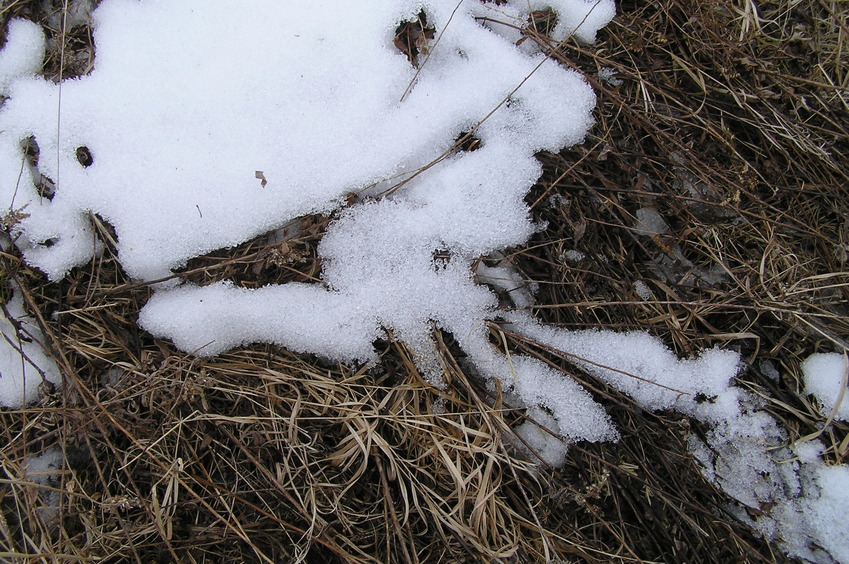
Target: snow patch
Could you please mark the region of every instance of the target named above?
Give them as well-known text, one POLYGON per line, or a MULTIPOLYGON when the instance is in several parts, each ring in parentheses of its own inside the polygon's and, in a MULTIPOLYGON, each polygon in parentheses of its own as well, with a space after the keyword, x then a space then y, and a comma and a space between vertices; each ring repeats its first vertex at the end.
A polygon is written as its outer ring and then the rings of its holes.
POLYGON ((585 254, 575 249, 571 249, 566 251, 562 254, 562 258, 564 262, 577 263, 583 260, 585 258, 585 254))
POLYGON ((39 386, 46 382, 53 385, 60 385, 62 380, 59 370, 52 358, 46 355, 41 344, 45 339, 33 319, 26 313, 21 293, 10 286, 4 291, 12 293, 11 299, 4 305, 5 312, 0 318, 0 331, 2 335, 0 342, 0 406, 19 408, 38 399, 39 386))
POLYGON ((634 281, 634 291, 642 300, 647 301, 652 301, 656 299, 654 293, 645 281, 641 280, 634 281))
POLYGON ((801 364, 804 380, 804 393, 813 395, 821 407, 823 415, 828 416, 834 410, 834 418, 843 421, 849 421, 849 399, 847 399, 847 377, 849 377, 849 362, 845 353, 817 353, 810 356, 801 364))
POLYGON ((10 83, 16 79, 37 73, 43 62, 46 45, 44 33, 39 25, 25 20, 12 20, 8 23, 6 43, 0 54, 0 95, 6 95, 10 83))
POLYGON ((42 505, 37 509, 43 522, 52 527, 56 527, 60 524, 56 521, 60 507, 60 494, 58 490, 60 483, 60 476, 64 466, 64 456, 62 450, 57 447, 53 447, 38 455, 25 457, 22 464, 22 469, 24 473, 24 477, 34 483, 38 488, 38 496, 42 505))
POLYGON ((613 68, 609 67, 601 67, 598 71, 598 78, 602 81, 613 87, 617 87, 623 84, 623 80, 617 77, 617 70, 613 68))

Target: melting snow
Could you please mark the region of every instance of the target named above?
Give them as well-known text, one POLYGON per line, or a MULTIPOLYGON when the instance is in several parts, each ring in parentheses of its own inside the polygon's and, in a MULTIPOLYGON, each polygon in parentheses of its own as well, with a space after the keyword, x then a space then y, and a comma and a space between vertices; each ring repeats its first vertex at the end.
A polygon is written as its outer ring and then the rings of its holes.
MULTIPOLYGON (((517 31, 533 10, 550 9, 557 13, 556 40, 571 34, 590 42, 615 13, 612 0, 512 0, 502 4, 449 0, 371 0, 349 3, 287 5, 261 0, 237 14, 225 0, 104 0, 92 16, 97 59, 91 74, 56 85, 36 75, 46 48, 42 30, 28 22, 11 22, 0 64, 0 198, 18 220, 10 232, 27 261, 57 280, 101 250, 88 218, 94 212, 116 228, 118 258, 130 277, 148 282, 165 278, 192 258, 276 230, 304 215, 337 213, 318 249, 323 264, 322 284, 292 283, 250 290, 223 283, 200 287, 172 281, 160 285, 138 319, 146 330, 198 355, 213 355, 246 343, 267 342, 341 361, 375 362, 372 343, 389 329, 415 351, 420 368, 438 385, 440 371, 432 334, 434 326, 452 333, 474 367, 560 438, 525 423, 516 433, 548 463, 562 464, 567 442, 613 440, 619 435, 604 411, 578 383, 530 357, 500 353, 489 344, 486 322, 501 319, 512 332, 555 348, 599 378, 627 393, 647 409, 676 409, 711 426, 706 444, 694 439, 692 449, 708 477, 743 505, 759 509, 775 506, 753 524, 803 558, 827 558, 805 544, 812 539, 837 559, 846 561, 846 541, 822 524, 845 507, 846 468, 825 466, 817 455, 781 465, 771 449, 786 444, 786 435, 749 394, 731 384, 739 365, 735 353, 712 349, 691 360, 678 359, 656 339, 640 333, 569 332, 540 325, 523 309, 533 303, 532 291, 508 264, 481 267, 479 258, 499 259, 504 248, 525 243, 535 230, 524 198, 542 170, 533 154, 579 143, 592 123, 593 93, 580 75, 543 58, 517 31), (423 11, 437 33, 416 67, 392 45, 396 26, 423 11), (455 139, 469 131, 480 141, 474 152, 452 150, 455 139), (55 181, 55 195, 41 196, 35 186, 43 177, 55 181), (38 146, 40 159, 29 164, 23 153, 25 144, 38 146), (489 285, 506 293, 517 309, 503 307, 489 285)), ((664 234, 669 226, 654 209, 642 209, 636 231, 646 235, 664 234)), ((59 375, 44 357, 31 356, 51 378, 59 375)), ((29 402, 32 377, 27 375, 27 392, 10 392, 29 402)))
POLYGON ((849 360, 845 354, 833 353, 818 353, 810 356, 800 365, 803 372, 806 394, 813 394, 823 409, 824 415, 828 416, 834 410, 834 419, 849 421, 849 399, 847 399, 847 378, 849 378, 849 360))
POLYGON ((34 320, 26 314, 22 296, 12 287, 6 287, 3 292, 12 293, 11 299, 3 306, 4 314, 0 316, 0 331, 3 335, 0 339, 0 406, 17 408, 33 401, 38 397, 39 386, 46 382, 57 386, 61 381, 60 371, 52 359, 46 355, 42 346, 44 339, 34 320))
POLYGON ((43 522, 51 528, 55 530, 60 524, 57 518, 60 507, 60 487, 61 475, 64 465, 64 456, 62 450, 57 447, 53 447, 38 455, 25 457, 22 464, 22 468, 25 478, 33 483, 38 494, 40 505, 38 512, 43 522))

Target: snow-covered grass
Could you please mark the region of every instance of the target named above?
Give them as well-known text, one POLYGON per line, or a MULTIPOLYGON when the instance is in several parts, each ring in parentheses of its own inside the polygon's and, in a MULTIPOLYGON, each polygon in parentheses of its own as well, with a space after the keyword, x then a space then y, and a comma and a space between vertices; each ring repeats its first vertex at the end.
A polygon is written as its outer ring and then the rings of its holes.
MULTIPOLYGON (((481 378, 499 403, 502 397, 527 420, 506 433, 504 441, 552 466, 565 465, 570 444, 616 440, 621 432, 599 399, 545 358, 507 345, 521 342, 567 361, 646 410, 680 413, 703 427, 686 441, 705 478, 729 495, 725 508, 792 555, 816 561, 849 561, 846 540, 838 535, 849 470, 824 463, 825 446, 813 438, 795 445, 759 395, 734 381, 744 364, 736 351, 707 348, 683 360, 646 332, 569 331, 534 318, 535 294, 507 255, 546 228, 532 216, 529 193, 542 173, 538 153, 555 153, 583 141, 593 123, 594 93, 581 74, 540 52, 546 41, 592 41, 614 15, 613 2, 576 0, 545 2, 374 1, 347 6, 281 8, 271 1, 234 13, 231 3, 105 0, 92 16, 96 61, 90 74, 54 83, 38 75, 48 42, 37 25, 13 19, 0 60, 0 193, 8 204, 6 229, 27 263, 57 282, 75 275, 72 269, 114 255, 132 285, 154 290, 137 317, 142 329, 196 357, 212 357, 256 342, 319 356, 319 363, 344 363, 358 375, 381 370, 387 336, 409 353, 406 369, 422 375, 436 394, 450 394, 452 381, 443 335, 451 335, 465 373, 481 378), (310 254, 322 266, 307 279, 251 286, 225 279, 206 284, 182 280, 179 273, 200 256, 262 238, 278 249, 278 265, 304 257, 285 254, 308 218, 330 218, 310 254), (545 41, 524 26, 554 19, 545 41), (403 22, 413 22, 412 35, 400 37, 403 22)), ((715 286, 730 275, 720 259, 702 268, 687 258, 677 241, 668 240, 673 229, 656 208, 640 206, 632 233, 663 248, 657 275, 672 278, 683 267, 699 284, 715 286)), ((169 540, 184 459, 177 457, 150 491, 159 534, 169 540)), ((388 448, 380 439, 368 448, 357 433, 327 458, 349 470, 351 453, 388 448)), ((140 357, 102 380, 104 394, 130 389, 127 379, 147 361, 140 357)), ((690 197, 707 197, 675 148, 672 171, 690 197)), ((809 377, 806 389, 830 409, 845 378, 827 390, 809 377)), ((26 398, 19 385, 3 401, 10 406, 35 399, 30 371, 26 398)), ((29 358, 54 382, 58 371, 44 355, 29 358)), ((817 368, 815 356, 802 368, 834 382, 833 366, 817 368)), ((597 71, 610 88, 622 87, 606 65, 597 71)), ((18 295, 6 305, 14 317, 24 313, 18 295)), ((9 344, 21 341, 21 331, 3 330, 9 344)), ((191 386, 204 387, 202 369, 191 386)), ((73 393, 88 398, 75 381, 73 393)), ((444 410, 436 400, 426 411, 444 410)), ((655 299, 647 286, 640 298, 655 299)), ((158 342, 167 363, 168 345, 158 342)))
POLYGON ((805 393, 813 395, 821 406, 826 416, 844 421, 849 420, 849 401, 845 401, 847 385, 847 378, 849 378, 849 361, 847 361, 847 350, 843 354, 833 353, 820 353, 809 356, 801 365, 805 384, 805 393))
POLYGON ((46 352, 44 337, 35 322, 25 311, 23 296, 11 285, 4 290, 8 299, 2 306, 3 315, 0 319, 0 331, 3 337, 0 346, 0 406, 9 407, 20 407, 37 400, 39 387, 43 385, 51 386, 60 385, 62 380, 59 370, 52 358, 46 352))

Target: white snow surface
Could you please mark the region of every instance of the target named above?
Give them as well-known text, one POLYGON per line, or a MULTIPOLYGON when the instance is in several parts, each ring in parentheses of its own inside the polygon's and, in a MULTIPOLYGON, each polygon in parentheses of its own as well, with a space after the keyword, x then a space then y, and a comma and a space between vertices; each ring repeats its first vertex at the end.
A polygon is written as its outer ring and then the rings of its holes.
MULTIPOLYGON (((304 214, 332 212, 350 194, 419 169, 441 155, 463 131, 469 130, 498 108, 475 132, 483 146, 470 164, 455 156, 441 167, 440 178, 424 178, 403 197, 413 207, 436 205, 448 212, 434 228, 469 252, 485 252, 525 240, 531 229, 521 197, 540 172, 532 153, 580 142, 590 124, 594 95, 578 74, 549 61, 534 72, 543 55, 528 55, 474 20, 476 14, 522 22, 524 3, 493 8, 479 2, 370 0, 356 3, 311 3, 282 7, 270 0, 259 1, 235 18, 230 1, 111 0, 94 11, 95 68, 89 76, 63 82, 60 87, 39 77, 20 77, 42 55, 44 43, 29 24, 14 24, 2 60, 10 70, 0 83, 9 99, 1 108, 0 175, 7 203, 30 214, 18 227, 25 258, 55 279, 90 258, 95 249, 85 213, 97 213, 116 228, 120 261, 130 276, 146 280, 164 277, 191 257, 244 241, 304 214), (402 20, 415 18, 422 7, 441 38, 419 73, 391 43, 395 28, 402 20), (38 171, 57 182, 57 194, 50 203, 34 194, 30 170, 21 171, 21 142, 33 135, 42 153, 38 171), (490 201, 474 218, 489 221, 469 240, 471 206, 490 201), (94 163, 86 168, 77 159, 77 147, 88 147, 94 163), (257 170, 268 180, 263 188, 257 170)), ((594 4, 575 0, 549 3, 579 9, 576 17, 612 12, 612 1, 594 4)), ((605 22, 592 16, 582 26, 588 35, 605 22)))
POLYGON ((806 394, 812 394, 816 399, 822 408, 823 415, 828 416, 834 410, 834 419, 849 421, 849 391, 846 384, 849 367, 849 360, 845 354, 835 353, 817 353, 810 356, 801 364, 806 394))
POLYGON ((39 387, 45 380, 55 385, 61 384, 61 375, 54 361, 46 355, 39 341, 43 342, 43 336, 35 322, 25 311, 22 297, 19 292, 12 288, 6 290, 13 292, 12 297, 4 306, 8 316, 0 314, 0 331, 3 335, 0 339, 0 406, 18 408, 37 399, 39 387))
POLYGON ((40 68, 43 61, 43 54, 45 47, 45 39, 40 27, 36 24, 23 20, 13 20, 8 23, 6 47, 0 52, 0 94, 4 93, 12 80, 36 73, 40 68))
MULTIPOLYGON (((535 230, 524 198, 542 170, 533 154, 580 143, 592 123, 593 92, 579 75, 543 58, 517 31, 533 10, 553 9, 559 21, 553 35, 591 41, 614 14, 613 0, 511 0, 502 5, 471 0, 372 0, 281 5, 271 0, 256 0, 250 10, 234 11, 225 0, 104 0, 92 16, 96 55, 92 74, 54 84, 37 76, 46 42, 35 24, 13 21, 0 59, 0 198, 20 219, 10 233, 27 261, 57 280, 101 250, 88 218, 94 212, 116 228, 118 258, 130 277, 151 282, 165 278, 191 258, 277 230, 308 214, 338 213, 320 244, 321 281, 244 289, 225 282, 202 287, 161 282, 138 319, 144 329, 198 355, 215 355, 242 344, 266 342, 344 362, 377 362, 372 343, 388 330, 412 348, 422 372, 439 386, 440 364, 431 333, 435 327, 452 333, 470 365, 550 432, 528 422, 517 429, 517 443, 553 465, 563 464, 569 442, 615 440, 619 435, 605 412, 579 382, 531 357, 507 354, 490 345, 487 323, 500 320, 506 329, 553 349, 650 410, 675 409, 708 425, 705 443, 694 437, 691 448, 706 476, 733 497, 741 519, 747 520, 743 505, 762 511, 752 525, 793 554, 813 561, 849 561, 847 542, 831 525, 842 523, 847 479, 846 466, 826 466, 810 447, 786 448, 787 435, 751 394, 732 384, 740 361, 735 353, 714 349, 692 359, 679 359, 656 339, 641 333, 571 332, 538 324, 527 311, 534 297, 510 264, 485 267, 480 258, 499 259, 504 248, 525 243, 535 230), (437 33, 416 67, 392 45, 396 26, 423 11, 437 33), (450 149, 460 134, 471 131, 481 141, 478 150, 465 153, 450 149), (42 174, 56 182, 53 199, 39 196, 34 183, 42 174), (37 164, 28 165, 22 146, 33 139, 41 151, 37 164), (508 295, 516 309, 503 306, 490 286, 508 295), (94 162, 77 158, 84 146, 94 162)), ((639 210, 637 231, 650 236, 669 229, 654 209, 639 210)), ((31 376, 25 389, 9 393, 29 402, 31 376)))

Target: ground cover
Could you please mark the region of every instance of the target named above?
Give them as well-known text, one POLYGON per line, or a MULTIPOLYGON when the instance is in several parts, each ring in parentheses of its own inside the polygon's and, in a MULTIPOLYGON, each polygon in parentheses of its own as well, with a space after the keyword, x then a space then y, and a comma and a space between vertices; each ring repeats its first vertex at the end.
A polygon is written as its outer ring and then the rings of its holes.
MULTIPOLYGON (((94 215, 90 225, 107 246, 103 256, 52 283, 10 251, 4 257, 5 276, 17 282, 67 380, 61 391, 44 386, 35 405, 4 413, 4 548, 9 555, 217 560, 231 559, 340 561, 553 560, 775 561, 784 556, 744 527, 688 449, 693 437, 706 438, 708 427, 674 411, 648 412, 569 357, 494 322, 491 339, 513 354, 528 354, 575 377, 602 404, 621 435, 620 442, 573 444, 562 468, 550 468, 522 450, 511 432, 528 415, 479 379, 453 335, 435 332, 446 385, 435 389, 416 365, 414 351, 390 334, 379 342, 380 369, 334 365, 266 345, 249 346, 208 360, 185 354, 137 328, 136 317, 151 295, 150 285, 129 279, 117 261, 110 225, 94 215), (30 455, 62 448, 69 463, 47 486, 58 498, 43 495, 19 470, 35 466, 30 455), (44 506, 59 505, 60 522, 51 523, 44 506)), ((719 345, 740 353, 747 364, 735 382, 763 399, 763 410, 781 422, 791 443, 817 434, 829 463, 846 460, 846 427, 806 396, 800 366, 809 353, 843 351, 846 332, 846 119, 845 19, 837 3, 711 4, 692 6, 670 1, 647 6, 619 4, 619 15, 592 45, 549 41, 551 15, 537 10, 517 41, 537 43, 563 65, 583 72, 599 97, 589 141, 557 154, 538 154, 545 172, 527 200, 535 219, 548 227, 503 256, 538 290, 531 310, 538 319, 565 328, 643 329, 659 336, 682 357, 719 345)), ((200 285, 225 279, 247 288, 292 281, 313 282, 321 271, 316 249, 328 227, 327 216, 309 216, 286 242, 261 238, 189 261, 180 278, 200 285)), ((29 16, 52 26, 45 75, 86 74, 94 56, 86 24, 60 36, 56 6, 13 1, 2 17, 29 16)), ((428 36, 424 22, 398 29, 397 45, 411 53, 418 37, 428 36)))

